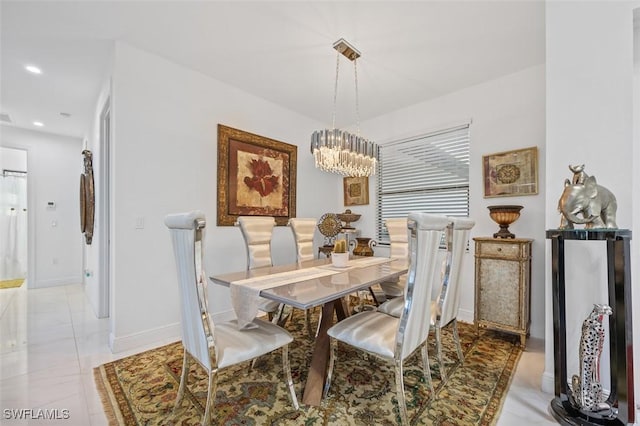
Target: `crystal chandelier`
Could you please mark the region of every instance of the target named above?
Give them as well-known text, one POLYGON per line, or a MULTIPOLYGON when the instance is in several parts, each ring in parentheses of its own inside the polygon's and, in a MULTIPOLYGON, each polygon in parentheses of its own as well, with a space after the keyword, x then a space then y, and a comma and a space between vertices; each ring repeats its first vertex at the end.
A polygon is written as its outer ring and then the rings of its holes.
POLYGON ((374 175, 375 173, 378 154, 378 148, 375 143, 360 136, 359 131, 359 113, 357 67, 357 60, 361 55, 358 50, 342 38, 332 45, 337 52, 336 69, 336 76, 334 90, 333 107, 332 128, 314 131, 311 137, 311 151, 314 156, 316 168, 329 172, 337 173, 346 176, 360 177, 374 175), (343 130, 335 128, 336 107, 340 53, 354 63, 357 134, 353 134, 343 130))

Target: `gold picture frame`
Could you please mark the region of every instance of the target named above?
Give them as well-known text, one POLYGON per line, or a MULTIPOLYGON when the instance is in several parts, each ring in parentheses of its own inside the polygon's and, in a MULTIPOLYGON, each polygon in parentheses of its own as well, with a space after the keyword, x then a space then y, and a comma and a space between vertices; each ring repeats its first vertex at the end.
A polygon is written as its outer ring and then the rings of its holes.
POLYGON ((218 124, 218 149, 217 226, 234 226, 238 216, 274 216, 277 225, 283 226, 287 224, 289 218, 296 216, 296 204, 297 146, 218 124))
POLYGON ((521 149, 497 153, 483 156, 483 171, 484 193, 484 198, 516 196, 534 195, 538 194, 538 151, 537 147, 530 147, 521 149))
POLYGON ((344 177, 343 180, 344 202, 344 206, 361 205, 369 205, 369 184, 368 177, 344 177))

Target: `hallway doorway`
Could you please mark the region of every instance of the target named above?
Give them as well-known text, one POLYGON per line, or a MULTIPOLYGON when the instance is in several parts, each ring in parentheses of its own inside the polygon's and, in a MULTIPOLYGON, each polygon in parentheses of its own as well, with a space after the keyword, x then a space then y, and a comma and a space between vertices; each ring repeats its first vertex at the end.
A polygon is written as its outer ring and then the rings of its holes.
POLYGON ((28 264, 27 235, 27 152, 19 149, 0 147, 0 166, 2 170, 0 177, 0 288, 19 287, 27 277, 28 264))

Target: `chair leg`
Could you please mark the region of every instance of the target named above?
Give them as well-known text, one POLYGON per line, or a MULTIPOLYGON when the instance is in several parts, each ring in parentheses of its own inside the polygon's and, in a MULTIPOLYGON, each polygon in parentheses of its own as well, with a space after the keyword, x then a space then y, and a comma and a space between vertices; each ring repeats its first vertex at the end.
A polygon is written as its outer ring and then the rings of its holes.
POLYGON ((457 324, 457 320, 455 318, 452 325, 453 327, 453 337, 455 341, 459 360, 461 364, 464 363, 464 357, 459 336, 457 324))
POLYGON ((285 314, 285 309, 286 305, 282 304, 280 304, 276 313, 273 318, 272 322, 281 327, 283 327, 288 319, 290 315, 289 314, 285 314))
POLYGON ((408 416, 406 406, 404 387, 403 374, 403 367, 402 360, 395 360, 394 364, 396 387, 396 391, 398 404, 401 420, 401 425, 409 425, 408 416))
POLYGON ((208 426, 211 422, 211 413, 214 403, 216 394, 217 384, 217 380, 218 370, 217 369, 210 371, 209 376, 208 388, 207 399, 204 416, 202 422, 202 426, 208 426))
POLYGON ((444 361, 442 353, 442 343, 441 330, 439 322, 436 322, 435 327, 434 325, 435 330, 437 357, 439 365, 441 381, 444 382, 446 379, 446 374, 444 361))
POLYGON ((285 378, 287 381, 287 385, 290 393, 290 397, 295 410, 299 410, 299 406, 293 383, 290 366, 288 352, 288 344, 282 347, 282 355, 283 369, 285 374, 285 378))
POLYGON ((251 372, 255 367, 258 358, 255 358, 251 360, 248 371, 247 373, 251 372))
POLYGON ((180 381, 179 387, 176 399, 173 410, 174 414, 178 410, 183 400, 187 384, 188 376, 189 368, 190 370, 191 360, 190 356, 185 348, 183 355, 183 363, 180 381))
POLYGON ((371 287, 370 286, 369 290, 373 300, 375 306, 378 306, 387 300, 387 299, 379 284, 376 285, 371 287))
POLYGON ((357 294, 359 299, 359 312, 365 311, 364 310, 365 300, 365 296, 363 296, 363 291, 359 291, 357 294))
POLYGON ((328 394, 331 385, 332 377, 335 361, 337 350, 337 340, 330 337, 330 353, 329 364, 323 392, 323 398, 326 398, 328 394))
POLYGON ((421 349, 422 358, 423 364, 423 373, 426 381, 427 381, 431 395, 434 395, 434 391, 428 358, 428 354, 427 343, 425 342, 421 349))
POLYGON ((315 333, 314 337, 314 341, 316 337, 317 339, 318 334, 319 334, 322 321, 323 311, 322 307, 320 307, 318 317, 318 322, 315 333))

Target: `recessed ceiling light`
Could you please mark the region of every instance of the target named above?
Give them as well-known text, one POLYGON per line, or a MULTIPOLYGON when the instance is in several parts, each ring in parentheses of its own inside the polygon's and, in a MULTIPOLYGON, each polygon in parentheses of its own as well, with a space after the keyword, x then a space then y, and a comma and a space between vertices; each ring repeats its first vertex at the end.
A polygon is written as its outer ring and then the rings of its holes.
POLYGON ((39 68, 33 65, 27 65, 26 64, 25 69, 31 73, 36 74, 42 74, 42 70, 39 68))
POLYGON ((34 121, 32 124, 35 126, 39 127, 43 127, 44 125, 43 123, 38 121, 34 121))

